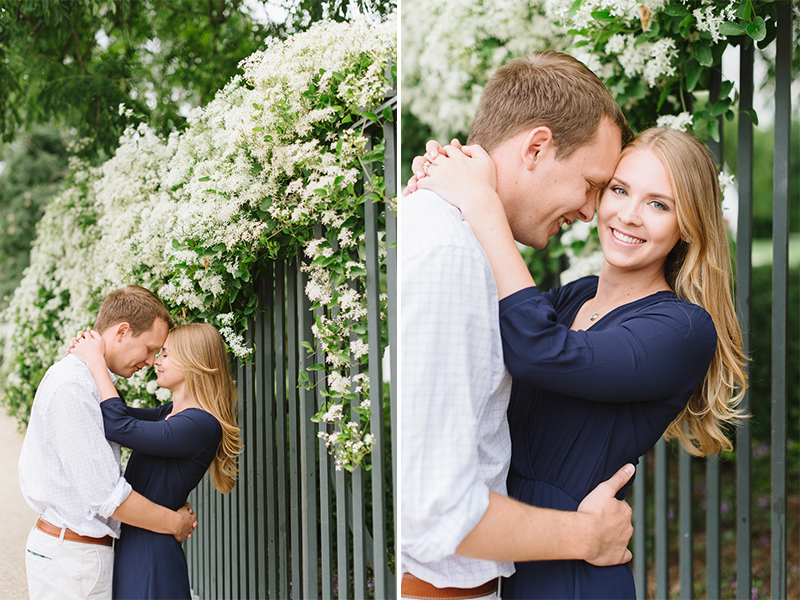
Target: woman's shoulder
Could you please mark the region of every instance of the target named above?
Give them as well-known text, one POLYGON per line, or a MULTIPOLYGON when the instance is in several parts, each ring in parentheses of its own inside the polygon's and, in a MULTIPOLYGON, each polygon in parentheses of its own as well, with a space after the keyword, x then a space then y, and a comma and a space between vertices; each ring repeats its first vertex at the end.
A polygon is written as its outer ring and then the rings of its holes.
POLYGON ((185 409, 179 413, 192 420, 196 423, 213 432, 221 432, 222 427, 216 416, 209 412, 201 408, 195 407, 185 409))
POLYGON ((656 314, 660 320, 665 321, 674 332, 679 335, 690 335, 694 338, 706 340, 709 345, 716 345, 717 338, 716 327, 710 313, 700 305, 679 297, 673 291, 664 291, 655 293, 634 312, 656 314))

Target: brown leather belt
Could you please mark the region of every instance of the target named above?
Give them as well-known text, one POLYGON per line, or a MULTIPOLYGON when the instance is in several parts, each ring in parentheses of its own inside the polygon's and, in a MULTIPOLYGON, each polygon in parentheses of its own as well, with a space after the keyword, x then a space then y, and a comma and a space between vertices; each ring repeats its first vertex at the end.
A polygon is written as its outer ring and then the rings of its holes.
MULTIPOLYGON (((113 546, 113 538, 109 535, 100 538, 85 536, 76 533, 69 529, 66 529, 64 539, 75 542, 84 543, 107 546, 113 546)), ((36 528, 49 535, 61 538, 61 529, 39 517, 36 523, 36 528)))
POLYGON ((438 599, 463 600, 483 597, 497 592, 497 579, 492 580, 474 588, 456 588, 452 587, 442 588, 438 588, 420 579, 409 573, 404 573, 401 585, 401 596, 406 598, 425 599, 438 599))

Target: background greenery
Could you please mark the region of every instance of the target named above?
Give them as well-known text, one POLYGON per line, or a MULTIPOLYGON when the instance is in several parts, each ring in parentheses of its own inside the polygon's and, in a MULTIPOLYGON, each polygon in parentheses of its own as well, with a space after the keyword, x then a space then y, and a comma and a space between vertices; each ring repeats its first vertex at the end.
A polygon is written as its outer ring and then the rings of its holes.
MULTIPOLYGON (((240 73, 239 62, 273 38, 283 38, 306 29, 323 18, 341 22, 348 18, 348 0, 288 0, 281 2, 230 0, 33 0, 0 0, 0 262, 0 311, 7 303, 29 262, 30 245, 35 237, 35 224, 66 177, 69 156, 79 156, 91 164, 100 164, 112 156, 126 127, 145 122, 162 135, 185 129, 190 109, 209 103, 230 78, 240 73), (119 112, 120 103, 133 111, 131 115, 119 112)), ((355 0, 354 5, 361 13, 385 16, 396 10, 396 0, 355 0)))

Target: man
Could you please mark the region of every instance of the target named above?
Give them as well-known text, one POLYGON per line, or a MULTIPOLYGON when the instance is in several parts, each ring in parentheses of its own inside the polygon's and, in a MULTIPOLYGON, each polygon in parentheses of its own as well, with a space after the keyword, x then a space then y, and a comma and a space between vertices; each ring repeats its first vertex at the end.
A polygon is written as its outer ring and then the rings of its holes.
MULTIPOLYGON (((26 564, 29 592, 31 599, 111 598, 113 567, 113 540, 119 537, 120 521, 163 534, 171 534, 181 543, 197 524, 188 504, 177 512, 154 503, 132 490, 121 474, 119 445, 105 440, 99 393, 87 367, 76 356, 68 355, 49 368, 36 393, 18 467, 21 490, 28 504, 41 515, 28 537, 26 549, 26 564)), ((151 366, 171 327, 170 313, 155 295, 140 286, 129 286, 110 293, 101 305, 95 327, 105 340, 105 355, 109 370, 120 377, 129 377, 141 369, 151 366)))
MULTIPOLYGON (((487 258, 459 211, 431 192, 421 190, 401 200, 401 379, 402 401, 401 441, 401 524, 402 596, 418 598, 495 598, 498 578, 513 573, 512 561, 563 559, 582 559, 598 565, 615 564, 631 560, 626 546, 632 532, 629 506, 613 497, 634 472, 630 464, 590 494, 575 512, 552 511, 522 504, 506 496, 505 484, 511 449, 506 412, 512 382, 504 367, 499 328, 497 288, 487 258)), ((541 249, 564 222, 592 219, 598 192, 612 177, 623 144, 632 133, 622 113, 602 83, 583 64, 565 55, 547 52, 512 61, 493 74, 480 101, 468 143, 482 145, 496 164, 497 189, 516 241, 541 249)))

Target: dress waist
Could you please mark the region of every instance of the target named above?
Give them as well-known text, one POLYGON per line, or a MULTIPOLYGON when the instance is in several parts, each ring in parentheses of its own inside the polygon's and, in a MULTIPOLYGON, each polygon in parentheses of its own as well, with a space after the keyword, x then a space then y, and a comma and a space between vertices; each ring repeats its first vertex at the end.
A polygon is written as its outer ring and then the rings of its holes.
POLYGON ((566 490, 552 483, 523 476, 516 472, 511 472, 508 476, 507 483, 509 496, 527 504, 539 507, 573 511, 577 510, 581 500, 577 499, 566 490))

